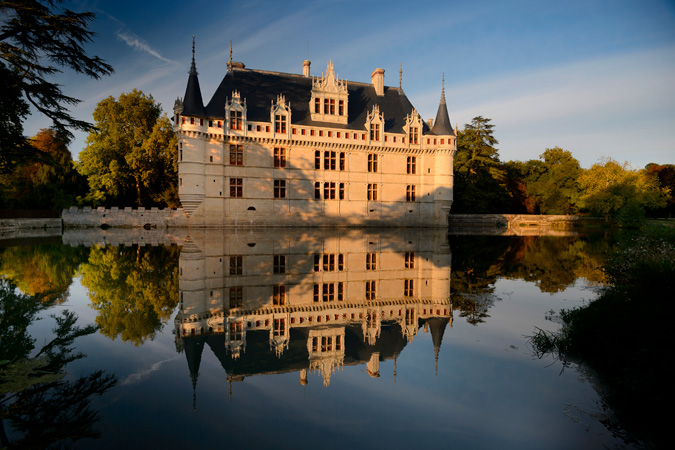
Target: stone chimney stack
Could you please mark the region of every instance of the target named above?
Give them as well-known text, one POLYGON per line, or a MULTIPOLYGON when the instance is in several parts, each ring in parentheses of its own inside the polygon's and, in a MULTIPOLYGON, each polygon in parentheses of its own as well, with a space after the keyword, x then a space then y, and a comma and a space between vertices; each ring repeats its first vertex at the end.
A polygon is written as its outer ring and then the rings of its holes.
POLYGON ((385 71, 381 68, 376 68, 371 75, 371 81, 373 85, 378 96, 384 96, 384 75, 385 71))
POLYGON ((305 60, 304 62, 303 60, 303 76, 305 77, 309 77, 310 75, 310 67, 311 63, 309 60, 305 60))

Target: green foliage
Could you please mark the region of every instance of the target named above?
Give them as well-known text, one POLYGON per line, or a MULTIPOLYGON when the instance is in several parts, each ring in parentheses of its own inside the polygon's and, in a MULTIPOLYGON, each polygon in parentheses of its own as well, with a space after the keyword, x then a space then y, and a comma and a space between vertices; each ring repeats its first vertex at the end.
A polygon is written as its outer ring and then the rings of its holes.
POLYGON ((659 187, 657 179, 644 171, 635 171, 626 163, 622 165, 611 159, 607 159, 602 163, 595 164, 588 170, 582 173, 579 179, 582 192, 579 202, 580 207, 591 213, 603 216, 607 219, 615 219, 620 211, 624 208, 623 219, 627 224, 636 222, 636 215, 639 211, 636 207, 647 209, 659 208, 665 206, 668 193, 666 189, 659 187))
POLYGON ((647 173, 657 178, 661 189, 668 192, 666 200, 666 206, 652 210, 650 215, 653 217, 673 217, 675 214, 675 165, 671 164, 660 165, 651 163, 647 165, 645 169, 647 173))
POLYGON ((160 117, 161 109, 151 96, 146 96, 142 91, 134 90, 129 93, 122 93, 118 100, 111 96, 98 103, 94 115, 97 129, 89 134, 86 147, 80 154, 79 172, 88 178, 90 191, 85 200, 96 204, 105 204, 121 206, 147 206, 151 205, 177 207, 175 199, 177 190, 177 140, 173 132, 171 123, 165 115, 160 117))
POLYGON ((17 165, 11 173, 4 175, 0 174, 0 191, 3 195, 0 201, 0 207, 38 209, 63 209, 75 204, 76 193, 83 188, 84 180, 75 169, 70 152, 67 147, 67 141, 51 129, 43 129, 37 135, 30 139, 31 146, 41 153, 41 158, 31 161, 25 161, 21 164, 17 165))
POLYGON ((511 201, 506 186, 505 172, 499 160, 498 150, 494 147, 498 142, 493 133, 494 125, 490 124, 490 120, 479 116, 474 118, 470 124, 466 124, 464 130, 458 131, 457 142, 457 151, 454 162, 454 200, 452 212, 457 213, 498 213, 503 212, 509 208, 511 201))
POLYGON ((525 169, 526 174, 527 194, 534 199, 540 212, 544 214, 576 214, 576 204, 581 193, 578 179, 582 172, 579 162, 574 158, 570 152, 558 147, 554 147, 546 150, 540 157, 540 161, 532 160, 527 163, 525 169))
POLYGON ((52 120, 55 130, 60 134, 73 137, 69 129, 88 130, 91 124, 76 119, 69 114, 67 107, 78 104, 79 100, 64 94, 59 83, 49 81, 51 77, 61 72, 62 67, 95 78, 112 73, 113 68, 98 57, 89 57, 82 46, 92 41, 94 33, 88 30, 88 24, 96 16, 91 12, 77 13, 59 8, 56 1, 23 0, 18 2, 3 1, 0 5, 0 13, 3 17, 0 28, 0 104, 3 115, 0 127, 0 172, 10 172, 19 161, 31 159, 21 123, 28 114, 28 103, 52 120))
POLYGON ((88 288, 92 306, 98 313, 96 320, 102 334, 114 339, 119 336, 123 341, 130 341, 137 345, 142 343, 148 338, 152 339, 168 319, 178 303, 178 247, 92 247, 88 262, 81 266, 82 285, 88 288))
POLYGON ((570 361, 580 361, 592 367, 604 385, 603 398, 624 422, 624 426, 658 447, 663 446, 670 438, 667 434, 666 417, 661 412, 667 405, 664 393, 670 378, 669 368, 662 361, 663 356, 670 353, 670 314, 666 314, 675 284, 675 231, 666 229, 661 231, 650 230, 622 243, 620 248, 607 259, 604 267, 610 286, 601 296, 584 307, 560 312, 564 325, 559 334, 537 332, 529 341, 537 355, 554 354, 566 364, 570 361))

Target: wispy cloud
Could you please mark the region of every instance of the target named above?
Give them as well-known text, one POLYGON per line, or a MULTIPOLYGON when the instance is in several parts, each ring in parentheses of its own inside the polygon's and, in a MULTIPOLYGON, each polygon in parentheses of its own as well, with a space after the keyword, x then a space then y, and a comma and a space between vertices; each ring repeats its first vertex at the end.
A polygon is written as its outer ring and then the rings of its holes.
POLYGON ((134 34, 128 31, 117 31, 116 33, 117 37, 124 41, 128 45, 133 48, 147 53, 162 61, 173 64, 177 64, 177 62, 164 57, 157 51, 152 48, 145 42, 140 38, 134 34))
POLYGON ((154 363, 151 367, 129 375, 119 384, 124 385, 129 385, 138 383, 142 381, 148 377, 152 373, 158 370, 164 363, 172 361, 178 358, 178 356, 171 358, 154 363))

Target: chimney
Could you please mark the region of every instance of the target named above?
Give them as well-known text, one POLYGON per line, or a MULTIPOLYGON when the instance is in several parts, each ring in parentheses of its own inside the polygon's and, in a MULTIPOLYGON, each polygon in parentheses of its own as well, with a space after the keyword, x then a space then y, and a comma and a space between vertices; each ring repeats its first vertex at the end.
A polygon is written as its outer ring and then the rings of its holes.
POLYGON ((376 68, 371 75, 371 81, 376 92, 377 96, 384 96, 384 75, 385 71, 381 68, 376 68))
POLYGON ((428 124, 428 125, 430 129, 433 128, 433 118, 432 120, 431 118, 427 120, 428 124))
POLYGON ((303 60, 303 76, 305 77, 309 77, 310 75, 310 67, 311 63, 309 60, 305 60, 304 62, 303 60))

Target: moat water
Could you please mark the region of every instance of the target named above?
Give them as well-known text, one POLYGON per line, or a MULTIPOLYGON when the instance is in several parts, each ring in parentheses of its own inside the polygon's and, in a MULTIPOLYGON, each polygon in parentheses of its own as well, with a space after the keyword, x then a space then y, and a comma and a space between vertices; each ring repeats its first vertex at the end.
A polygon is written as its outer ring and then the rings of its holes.
POLYGON ((22 446, 72 445, 77 448, 202 448, 207 446, 251 448, 465 448, 564 449, 625 447, 589 373, 573 364, 565 367, 551 356, 537 357, 527 340, 538 329, 556 331, 561 327, 555 313, 587 303, 596 296, 604 278, 600 266, 615 244, 611 236, 495 236, 453 235, 427 230, 364 231, 270 230, 207 231, 199 233, 120 230, 89 230, 44 240, 32 246, 5 241, 0 249, 1 294, 0 405, 3 444, 22 446), (73 340, 52 341, 65 310, 76 314, 78 327, 97 326, 73 340), (66 375, 42 379, 50 371, 66 375))

